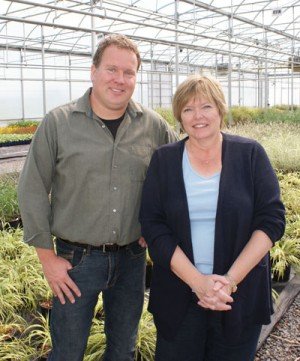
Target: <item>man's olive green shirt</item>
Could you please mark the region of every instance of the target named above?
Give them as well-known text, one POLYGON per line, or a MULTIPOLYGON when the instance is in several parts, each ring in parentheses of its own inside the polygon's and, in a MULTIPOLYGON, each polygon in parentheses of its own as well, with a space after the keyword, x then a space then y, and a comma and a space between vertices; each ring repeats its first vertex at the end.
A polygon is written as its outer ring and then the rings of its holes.
POLYGON ((158 114, 130 100, 124 119, 118 129, 115 140, 105 125, 92 111, 89 99, 90 89, 82 97, 75 101, 55 109, 47 114, 35 133, 24 167, 20 176, 18 192, 19 202, 24 229, 24 241, 32 246, 51 249, 53 245, 52 236, 75 242, 97 245, 106 243, 129 244, 141 236, 138 218, 143 183, 152 153, 158 146, 177 140, 176 134, 158 114))

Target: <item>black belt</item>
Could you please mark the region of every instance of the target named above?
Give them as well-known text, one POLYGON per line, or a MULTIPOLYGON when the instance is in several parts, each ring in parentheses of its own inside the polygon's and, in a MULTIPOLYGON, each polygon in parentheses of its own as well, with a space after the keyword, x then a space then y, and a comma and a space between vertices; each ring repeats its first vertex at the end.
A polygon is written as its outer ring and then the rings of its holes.
POLYGON ((113 243, 109 243, 97 246, 86 244, 81 243, 77 242, 71 242, 71 241, 59 238, 58 239, 66 243, 80 248, 94 250, 99 250, 105 253, 106 252, 116 252, 120 250, 125 248, 128 245, 123 245, 123 246, 113 243))

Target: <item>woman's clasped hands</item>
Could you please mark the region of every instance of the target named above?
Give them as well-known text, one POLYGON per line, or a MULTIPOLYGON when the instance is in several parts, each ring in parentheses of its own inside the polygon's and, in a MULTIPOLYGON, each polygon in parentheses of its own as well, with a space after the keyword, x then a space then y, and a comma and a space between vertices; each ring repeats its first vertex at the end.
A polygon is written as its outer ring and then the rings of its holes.
POLYGON ((209 309, 216 311, 227 311, 232 309, 231 305, 227 303, 232 303, 233 299, 231 296, 232 290, 229 281, 223 276, 213 274, 211 275, 207 275, 199 274, 199 277, 193 290, 199 299, 198 304, 199 305, 204 308, 209 309))

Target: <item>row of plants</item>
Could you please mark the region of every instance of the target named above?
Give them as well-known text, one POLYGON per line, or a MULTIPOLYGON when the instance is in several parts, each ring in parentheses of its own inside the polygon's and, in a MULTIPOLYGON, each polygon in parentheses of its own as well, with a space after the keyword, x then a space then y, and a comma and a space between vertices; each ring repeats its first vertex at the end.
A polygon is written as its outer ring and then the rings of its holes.
MULTIPOLYGON (((249 107, 241 106, 235 106, 231 108, 230 112, 232 119, 232 125, 245 124, 261 123, 265 124, 277 122, 277 123, 294 124, 300 124, 300 107, 294 106, 292 111, 289 106, 285 105, 279 105, 281 106, 276 106, 266 109, 249 107)), ((165 119, 166 119, 171 126, 176 127, 177 122, 170 108, 157 108, 156 111, 165 119)), ((228 114, 225 118, 225 123, 228 124, 228 114)))
MULTIPOLYGON (((11 229, 4 231, 0 231, 0 360, 21 361, 44 360, 51 348, 51 341, 49 327, 49 312, 45 313, 42 307, 47 303, 51 303, 51 291, 43 276, 42 269, 33 247, 28 246, 22 242, 22 232, 21 228, 11 229)), ((151 314, 147 312, 145 302, 136 345, 136 360, 144 361, 153 359, 155 344, 155 329, 151 314)), ((105 340, 103 320, 104 311, 101 295, 99 297, 84 360, 89 361, 99 360, 105 349, 105 340)))
MULTIPOLYGON (((249 123, 268 123, 272 122, 293 123, 300 123, 300 107, 294 106, 292 110, 289 105, 276 105, 278 106, 271 107, 267 109, 247 107, 243 106, 236 106, 232 107, 230 113, 232 117, 234 125, 249 123)), ((39 123, 38 121, 19 121, 4 127, 0 127, 0 145, 5 143, 5 145, 12 145, 30 141, 39 123), (27 136, 20 136, 25 135, 27 136)), ((178 124, 170 108, 164 108, 160 107, 155 110, 174 128, 178 127, 178 124)), ((228 123, 228 117, 226 117, 224 122, 228 123)))
POLYGON ((285 106, 277 106, 271 107, 267 109, 259 108, 255 108, 240 106, 242 107, 233 106, 230 111, 234 124, 242 124, 250 122, 263 123, 277 122, 292 123, 300 123, 300 108, 294 106, 294 110, 289 109, 289 107, 285 106))
MULTIPOLYGON (((16 191, 18 174, 11 174, 0 177, 0 220, 4 230, 0 231, 0 287, 0 360, 21 361, 42 360, 48 353, 51 348, 51 342, 49 330, 49 314, 43 312, 43 306, 50 303, 51 293, 47 283, 43 276, 41 266, 33 248, 26 245, 22 242, 22 229, 5 228, 6 224, 19 216, 16 191)), ((300 163, 299 124, 274 123, 270 124, 249 124, 237 125, 229 129, 230 132, 254 138, 264 145, 277 172, 287 213, 287 223, 286 232, 283 239, 276 244, 271 251, 273 277, 277 276, 282 277, 287 265, 292 265, 296 272, 300 272, 300 163)), ((145 307, 142 315, 136 349, 136 360, 147 361, 153 360, 156 334, 151 314, 147 312, 145 307)), ((84 361, 92 361, 100 359, 104 351, 105 343, 105 337, 103 327, 103 309, 101 296, 99 298, 84 361)))
MULTIPOLYGON (((0 231, 0 360, 21 361, 44 360, 51 348, 51 341, 49 327, 49 313, 43 311, 44 304, 51 304, 51 292, 48 285, 43 276, 42 270, 34 249, 28 246, 22 242, 22 228, 11 229, 0 231)), ((282 273, 287 263, 293 265, 296 270, 300 271, 300 243, 299 234, 300 230, 299 203, 299 174, 290 173, 286 174, 280 173, 279 177, 284 199, 286 205, 288 222, 285 236, 272 250, 271 254, 273 261, 273 272, 282 273)), ((147 361, 153 360, 156 334, 151 314, 146 311, 146 304, 142 315, 136 347, 136 360, 147 361)), ((89 361, 98 360, 103 355, 105 347, 105 338, 103 326, 103 306, 101 296, 99 298, 84 360, 89 361)))
MULTIPOLYGON (((299 171, 286 173, 282 171, 277 171, 278 176, 282 193, 282 197, 286 208, 287 223, 285 235, 281 241, 277 242, 271 251, 271 256, 273 264, 273 272, 277 274, 280 279, 283 275, 285 269, 288 265, 292 265, 296 269, 298 269, 300 265, 300 205, 299 201, 300 197, 300 169, 299 171)), ((3 229, 12 224, 21 224, 17 198, 17 175, 15 174, 2 176, 0 180, 0 228, 3 229)), ((151 261, 148 256, 147 264, 151 265, 151 261)), ((149 284, 149 274, 147 274, 147 284, 149 284)), ((300 165, 298 162, 298 168, 300 165)))
POLYGON ((39 122, 35 121, 21 121, 19 122, 13 123, 7 126, 0 127, 0 146, 10 146, 22 144, 29 144, 37 128, 39 122))

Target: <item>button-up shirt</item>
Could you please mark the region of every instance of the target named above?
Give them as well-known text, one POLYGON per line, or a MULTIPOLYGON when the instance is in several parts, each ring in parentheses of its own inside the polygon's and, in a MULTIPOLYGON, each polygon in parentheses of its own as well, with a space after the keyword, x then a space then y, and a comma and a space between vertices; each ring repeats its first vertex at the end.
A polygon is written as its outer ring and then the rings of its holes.
POLYGON ((24 241, 32 246, 53 249, 52 236, 75 242, 97 245, 106 243, 129 244, 141 236, 138 218, 142 186, 152 153, 158 146, 177 140, 176 134, 158 114, 130 100, 123 120, 119 128, 115 139, 105 125, 92 111, 89 99, 90 89, 82 97, 75 101, 55 109, 47 114, 35 133, 19 182, 19 203, 24 229, 24 241))

